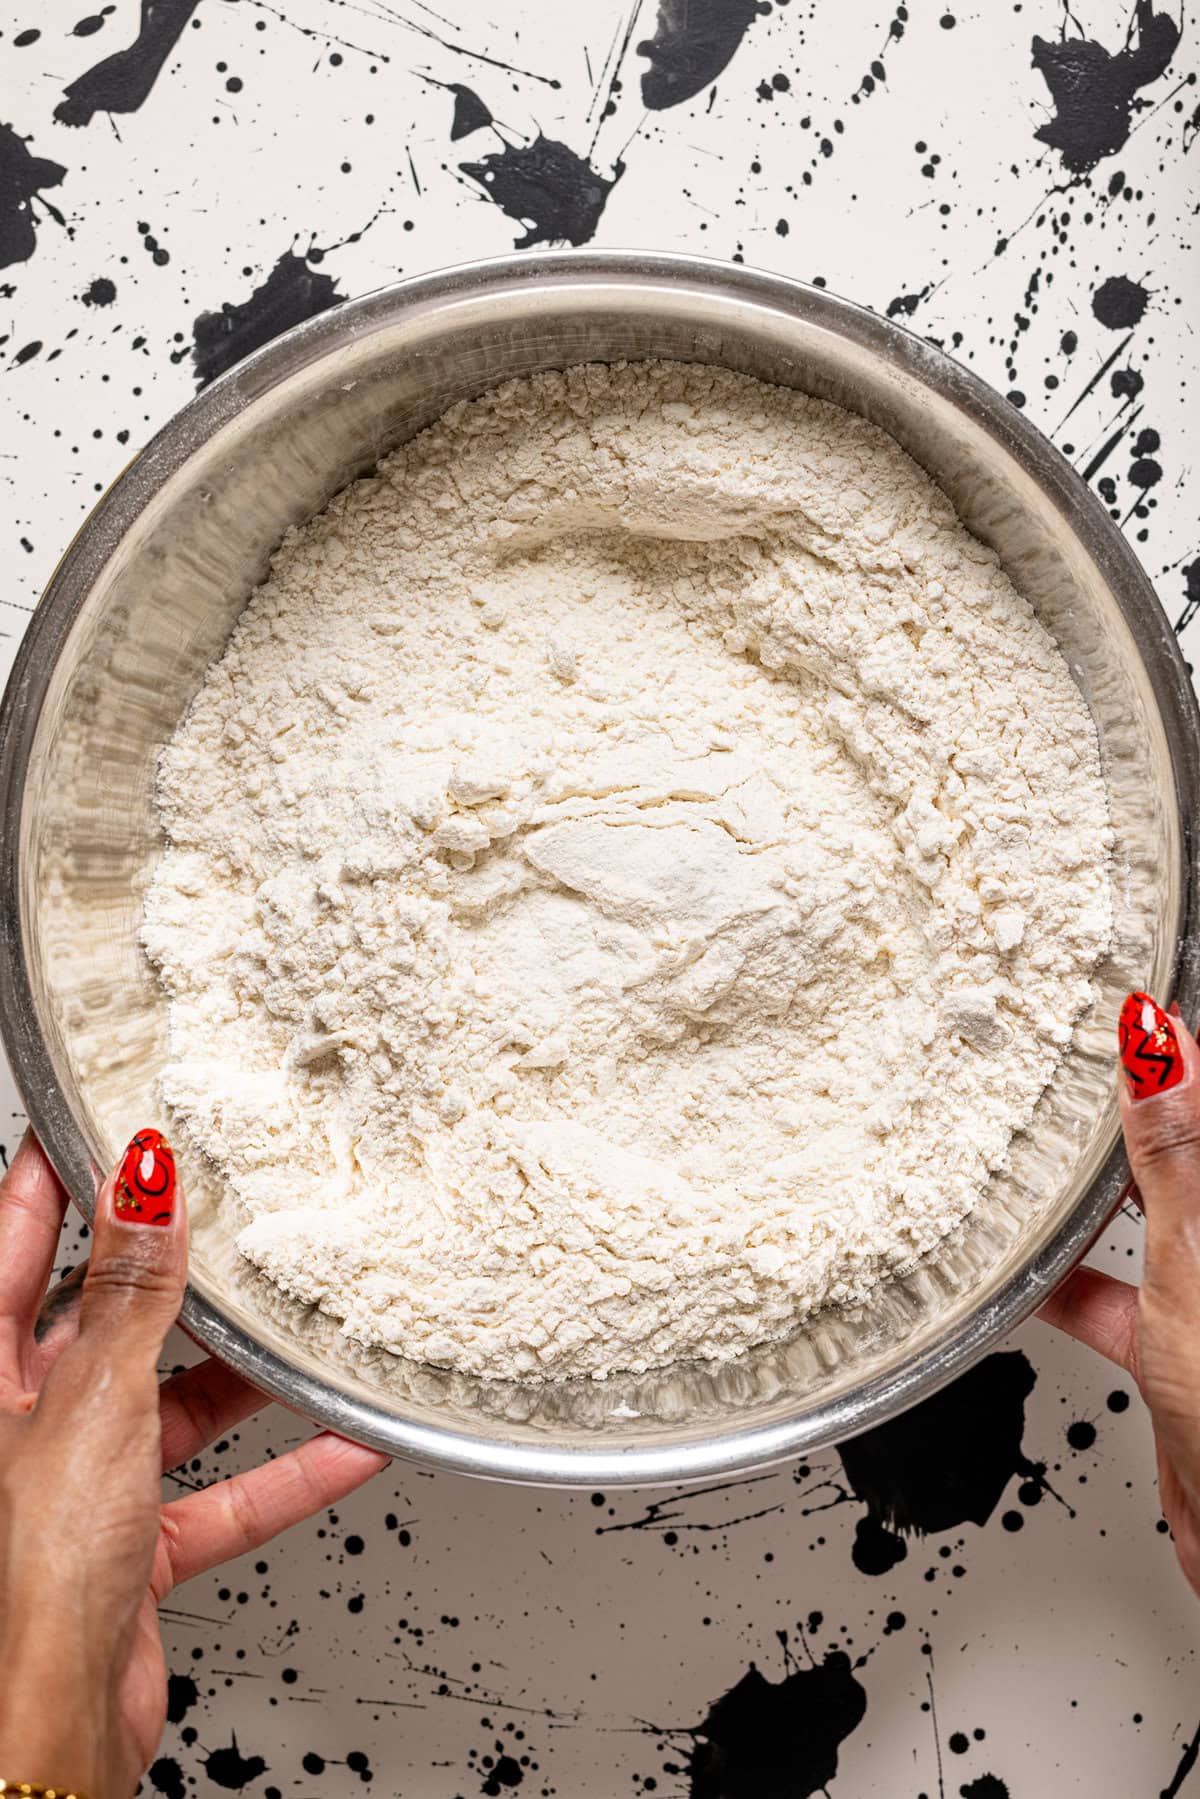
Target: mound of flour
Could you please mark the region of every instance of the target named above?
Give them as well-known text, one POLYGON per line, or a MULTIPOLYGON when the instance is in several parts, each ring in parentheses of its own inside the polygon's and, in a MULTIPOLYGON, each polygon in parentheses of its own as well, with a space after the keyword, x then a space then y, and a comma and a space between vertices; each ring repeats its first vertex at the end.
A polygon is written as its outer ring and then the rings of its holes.
POLYGON ((886 435, 834 407, 707 367, 649 364, 538 375, 461 405, 286 539, 159 765, 158 801, 170 844, 145 902, 144 943, 170 998, 170 1049, 161 1089, 179 1127, 225 1176, 243 1252, 285 1290, 328 1311, 358 1340, 491 1377, 558 1377, 733 1355, 914 1261, 968 1213, 1058 1064, 1110 936, 1109 825, 1093 724, 1054 642, 936 488, 886 435))

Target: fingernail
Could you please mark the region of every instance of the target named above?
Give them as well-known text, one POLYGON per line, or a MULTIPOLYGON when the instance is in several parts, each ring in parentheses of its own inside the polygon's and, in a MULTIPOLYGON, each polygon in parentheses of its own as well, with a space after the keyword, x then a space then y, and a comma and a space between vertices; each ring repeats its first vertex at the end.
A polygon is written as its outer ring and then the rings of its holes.
POLYGON ((1172 1088, 1182 1080, 1185 1072, 1182 1050, 1171 1017, 1145 992, 1135 991, 1128 996, 1123 1004, 1118 1024, 1119 1054, 1135 1100, 1142 1100, 1172 1088))
POLYGON ((151 1128, 140 1131, 132 1138, 121 1159, 116 1178, 113 1203, 115 1216, 123 1222, 167 1227, 174 1216, 176 1190, 175 1158, 170 1145, 159 1131, 151 1128))

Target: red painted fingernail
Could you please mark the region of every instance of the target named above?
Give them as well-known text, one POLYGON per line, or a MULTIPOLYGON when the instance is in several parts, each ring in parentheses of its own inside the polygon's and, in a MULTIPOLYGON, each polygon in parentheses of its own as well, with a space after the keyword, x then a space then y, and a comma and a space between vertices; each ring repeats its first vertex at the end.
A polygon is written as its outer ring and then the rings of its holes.
POLYGON ((1134 1097, 1138 1101, 1175 1087, 1183 1078, 1185 1070, 1181 1047, 1171 1017, 1145 992, 1135 991, 1128 996, 1123 1004, 1118 1024, 1119 1054, 1134 1097))
POLYGON ((161 1226, 170 1225, 174 1214, 177 1182, 174 1153, 163 1135, 155 1129, 144 1129, 134 1136, 125 1151, 118 1169, 114 1192, 114 1213, 123 1222, 161 1226))

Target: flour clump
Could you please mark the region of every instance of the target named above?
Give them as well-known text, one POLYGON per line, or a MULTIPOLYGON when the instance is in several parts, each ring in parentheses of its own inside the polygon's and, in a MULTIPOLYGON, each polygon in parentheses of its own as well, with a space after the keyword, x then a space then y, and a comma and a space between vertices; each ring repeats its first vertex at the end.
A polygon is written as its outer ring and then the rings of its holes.
POLYGON ((656 363, 537 374, 460 405, 286 538, 160 762, 157 793, 169 845, 146 896, 143 941, 171 1002, 163 1095, 181 1131, 222 1173, 242 1252, 288 1293, 328 1310, 354 1339, 489 1377, 554 1378, 729 1356, 791 1330, 818 1306, 856 1299, 931 1248, 970 1211, 1059 1064, 1110 938, 1110 829, 1094 726, 1061 654, 999 566, 919 469, 879 430, 831 405, 708 367, 656 363))

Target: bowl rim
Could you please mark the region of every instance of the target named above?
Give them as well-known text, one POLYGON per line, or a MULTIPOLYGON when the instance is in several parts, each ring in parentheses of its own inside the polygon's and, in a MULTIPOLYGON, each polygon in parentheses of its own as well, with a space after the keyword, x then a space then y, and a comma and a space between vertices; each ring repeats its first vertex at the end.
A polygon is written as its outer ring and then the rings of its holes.
MULTIPOLYGON (((59 656, 94 581, 133 524, 193 452, 265 392, 333 352, 351 337, 370 335, 401 317, 538 283, 546 289, 610 284, 674 288, 690 285, 735 303, 758 304, 831 331, 902 370, 973 417, 1032 477, 1108 582, 1155 684, 1171 757, 1180 826, 1181 927, 1175 952, 1174 995, 1190 1018, 1200 996, 1200 955, 1193 946, 1200 847, 1190 822, 1200 814, 1200 708, 1174 632, 1144 569, 1096 496, 1048 438, 984 379, 914 332, 851 301, 790 277, 704 257, 616 248, 554 251, 477 260, 408 278, 342 303, 270 341, 187 401, 112 482, 78 530, 53 573, 19 648, 0 708, 0 1035, 29 1117, 68 1192, 89 1219, 94 1209, 95 1165, 61 1091, 37 1020, 21 934, 19 837, 26 773, 40 715, 59 656)), ((1117 1134, 1094 1181, 1062 1225, 983 1307, 969 1313, 904 1362, 843 1395, 776 1424, 724 1431, 702 1440, 599 1449, 487 1437, 401 1418, 321 1380, 260 1343, 189 1285, 179 1317, 185 1331, 272 1398, 335 1432, 434 1469, 519 1483, 572 1487, 684 1484, 739 1473, 826 1448, 889 1420, 962 1374, 1035 1310, 1086 1252, 1118 1204, 1129 1168, 1117 1134)))

